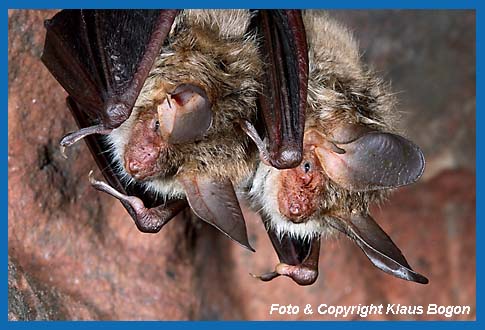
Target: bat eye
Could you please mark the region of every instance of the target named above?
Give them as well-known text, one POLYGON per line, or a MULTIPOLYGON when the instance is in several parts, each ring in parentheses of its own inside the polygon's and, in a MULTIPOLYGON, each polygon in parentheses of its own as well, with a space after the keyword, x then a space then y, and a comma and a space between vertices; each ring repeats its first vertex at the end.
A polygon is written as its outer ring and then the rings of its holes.
POLYGON ((311 163, 307 161, 307 163, 306 161, 303 165, 303 168, 306 174, 307 173, 312 169, 311 163))
POLYGON ((160 126, 159 120, 156 120, 154 126, 154 131, 158 131, 158 130, 160 126))

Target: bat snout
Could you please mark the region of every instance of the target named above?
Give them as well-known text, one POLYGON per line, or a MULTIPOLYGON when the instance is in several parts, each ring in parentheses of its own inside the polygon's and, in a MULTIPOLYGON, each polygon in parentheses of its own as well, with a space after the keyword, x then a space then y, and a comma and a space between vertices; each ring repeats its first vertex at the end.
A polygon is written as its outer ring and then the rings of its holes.
POLYGON ((154 148, 150 150, 146 150, 142 147, 139 153, 135 155, 125 155, 125 168, 128 174, 129 174, 134 178, 138 180, 142 180, 148 177, 152 176, 156 174, 158 170, 157 161, 159 157, 160 153, 159 148, 154 148))
POLYGON ((307 196, 302 195, 290 194, 285 198, 280 198, 279 209, 280 213, 293 223, 303 223, 307 221, 316 210, 315 204, 307 198, 307 196))

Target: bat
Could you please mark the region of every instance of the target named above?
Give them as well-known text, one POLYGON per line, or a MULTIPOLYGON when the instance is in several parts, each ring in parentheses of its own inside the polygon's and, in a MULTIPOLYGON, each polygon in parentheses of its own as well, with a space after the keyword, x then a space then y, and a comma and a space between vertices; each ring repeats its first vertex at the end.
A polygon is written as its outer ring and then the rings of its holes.
POLYGON ((234 188, 244 184, 256 168, 250 140, 238 132, 247 127, 256 131, 252 123, 258 123, 257 104, 268 102, 265 91, 274 89, 274 74, 263 74, 267 70, 277 73, 278 79, 288 81, 280 87, 279 104, 275 109, 263 105, 263 123, 267 130, 276 125, 276 134, 268 133, 261 149, 262 157, 279 166, 294 166, 301 157, 308 64, 306 60, 305 33, 299 11, 291 10, 266 11, 174 10, 63 10, 45 23, 47 31, 42 61, 68 93, 67 104, 81 129, 65 136, 60 143, 62 147, 67 147, 84 138, 107 182, 97 180, 90 171, 89 179, 93 187, 120 200, 142 232, 157 232, 182 209, 189 206, 197 216, 249 250, 253 250, 248 241, 245 223, 234 188), (269 47, 272 51, 268 58, 260 55, 269 47), (281 144, 284 151, 274 149, 281 144), (267 28, 274 23, 274 29, 267 28))
POLYGON ((266 282, 282 275, 287 276, 300 285, 310 285, 318 278, 318 262, 321 239, 341 231, 356 244, 376 267, 389 274, 402 279, 424 284, 428 283, 428 279, 412 269, 400 250, 369 214, 369 205, 385 198, 388 190, 416 182, 424 172, 425 160, 420 148, 396 132, 395 125, 394 99, 386 84, 361 62, 357 45, 348 31, 324 13, 308 11, 303 17, 309 44, 309 68, 308 95, 302 153, 302 162, 295 168, 280 170, 261 161, 252 182, 249 193, 254 209, 261 210, 262 218, 280 262, 273 271, 256 277, 266 282))

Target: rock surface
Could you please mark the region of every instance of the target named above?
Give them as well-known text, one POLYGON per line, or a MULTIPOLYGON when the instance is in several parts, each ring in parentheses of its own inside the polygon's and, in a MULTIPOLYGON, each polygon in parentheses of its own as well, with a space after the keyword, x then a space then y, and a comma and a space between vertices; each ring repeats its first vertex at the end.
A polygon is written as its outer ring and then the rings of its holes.
MULTIPOLYGON (((408 305, 471 305, 472 314, 457 316, 453 319, 474 319, 476 294, 475 251, 475 14, 469 11, 435 11, 331 12, 354 30, 364 52, 365 59, 392 81, 394 90, 398 92, 405 121, 407 136, 423 147, 428 161, 425 177, 418 184, 396 191, 389 201, 373 212, 375 218, 401 249, 411 265, 430 279, 428 286, 405 282, 384 274, 371 265, 357 247, 345 238, 328 241, 322 244, 319 280, 311 287, 299 287, 287 278, 279 278, 269 283, 261 283, 247 273, 261 273, 272 269, 278 260, 257 215, 247 211, 249 239, 258 252, 253 254, 242 249, 209 226, 183 215, 172 221, 158 234, 141 234, 120 203, 92 189, 87 180, 88 171, 97 168, 85 144, 79 143, 68 150, 69 161, 63 159, 58 150, 59 137, 77 128, 64 103, 65 93, 40 62, 44 36, 43 20, 52 16, 55 11, 9 11, 9 125, 8 130, 9 202, 9 320, 55 319, 176 320, 254 319, 261 320, 312 319, 316 320, 333 319, 327 315, 269 315, 270 304, 317 305, 399 304, 408 305)), ((442 315, 376 315, 365 319, 448 319, 442 315)), ((360 319, 354 315, 345 319, 360 319)))

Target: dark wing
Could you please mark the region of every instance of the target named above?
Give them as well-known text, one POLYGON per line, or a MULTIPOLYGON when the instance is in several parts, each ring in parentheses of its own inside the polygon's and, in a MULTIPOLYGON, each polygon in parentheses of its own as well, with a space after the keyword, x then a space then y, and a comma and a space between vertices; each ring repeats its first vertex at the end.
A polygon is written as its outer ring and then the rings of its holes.
POLYGON ((173 23, 178 10, 64 10, 45 22, 47 32, 42 61, 58 81, 87 114, 90 119, 88 125, 100 124, 105 128, 116 128, 128 118, 146 78, 173 23))
POLYGON ((266 63, 262 94, 259 99, 259 106, 265 129, 267 150, 260 150, 263 159, 273 166, 280 169, 296 167, 302 160, 303 139, 305 118, 305 110, 307 102, 308 68, 308 53, 305 30, 300 10, 260 10, 254 18, 254 24, 260 36, 260 49, 266 63))
MULTIPOLYGON (((111 128, 119 126, 129 116, 143 84, 170 29, 177 12, 176 10, 63 10, 45 23, 47 31, 42 61, 53 75, 69 94, 67 103, 79 127, 89 131, 89 127, 98 127, 111 128)), ((155 197, 137 185, 126 185, 111 167, 112 162, 107 151, 108 147, 99 135, 81 134, 81 137, 87 136, 87 143, 98 165, 109 184, 122 193, 141 197, 147 206, 161 203, 155 197)))
POLYGON ((369 214, 352 214, 348 216, 341 216, 335 217, 333 221, 328 224, 349 236, 358 245, 373 264, 383 271, 396 277, 406 280, 424 284, 428 284, 428 279, 422 275, 414 271, 408 263, 399 248, 394 244, 390 238, 379 226, 369 214))
POLYGON ((276 266, 274 271, 256 276, 255 277, 263 281, 270 281, 279 276, 284 275, 290 277, 299 285, 310 285, 315 282, 318 276, 318 270, 320 246, 320 237, 314 237, 308 240, 304 240, 292 237, 288 235, 279 236, 270 225, 267 231, 273 246, 278 256, 280 263, 276 266))
MULTIPOLYGON (((272 227, 267 228, 268 235, 277 254, 280 262, 291 265, 298 265, 303 263, 306 258, 310 255, 311 248, 313 240, 303 240, 286 235, 279 237, 272 227)), ((266 221, 263 222, 267 223, 266 221)))
POLYGON ((218 181, 211 178, 196 176, 186 175, 180 175, 179 180, 183 186, 190 206, 194 213, 200 218, 218 229, 230 238, 249 250, 255 252, 249 243, 247 233, 245 222, 237 197, 232 184, 229 179, 218 181))

